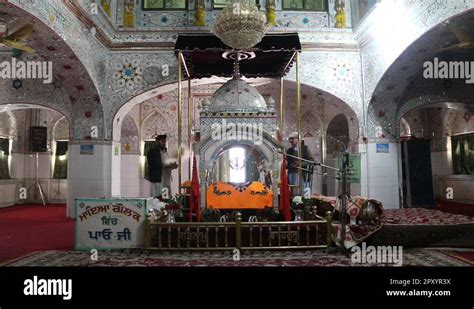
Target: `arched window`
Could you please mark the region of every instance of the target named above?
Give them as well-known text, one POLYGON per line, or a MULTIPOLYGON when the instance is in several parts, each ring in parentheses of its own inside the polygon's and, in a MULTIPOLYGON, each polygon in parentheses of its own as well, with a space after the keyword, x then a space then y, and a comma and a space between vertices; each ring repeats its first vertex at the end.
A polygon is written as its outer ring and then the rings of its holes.
POLYGON ((0 179, 8 179, 12 178, 10 176, 8 160, 10 153, 10 140, 7 138, 0 138, 0 179))
POLYGON ((238 183, 243 183, 246 179, 246 171, 243 167, 245 162, 246 152, 245 148, 239 147, 233 147, 229 149, 229 159, 230 173, 229 177, 231 182, 238 183))
POLYGON ((327 138, 327 154, 334 155, 344 152, 347 148, 349 144, 349 128, 347 119, 344 114, 338 114, 331 120, 328 126, 327 131, 326 140, 327 138))
POLYGON ((15 138, 16 133, 16 121, 14 117, 10 111, 0 113, 0 179, 10 179, 10 166, 11 156, 12 142, 15 138))
POLYGON ((143 0, 142 4, 142 8, 144 11, 161 10, 187 10, 187 0, 143 0))
POLYGON ((290 10, 315 11, 328 11, 328 1, 326 0, 283 0, 283 10, 290 10))
POLYGON ((53 178, 56 179, 67 179, 67 161, 68 141, 56 141, 55 155, 54 168, 53 178))
POLYGON ((54 160, 53 179, 67 179, 68 153, 69 127, 69 123, 65 116, 57 121, 53 127, 53 132, 54 152, 54 160))

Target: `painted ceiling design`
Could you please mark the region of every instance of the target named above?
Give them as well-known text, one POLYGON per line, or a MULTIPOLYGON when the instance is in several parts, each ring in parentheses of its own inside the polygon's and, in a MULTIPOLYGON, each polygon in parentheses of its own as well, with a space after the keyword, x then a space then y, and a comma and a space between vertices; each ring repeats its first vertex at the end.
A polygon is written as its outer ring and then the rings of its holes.
MULTIPOLYGON (((472 35, 472 9, 474 0, 457 1, 406 1, 405 4, 410 11, 410 15, 403 20, 390 19, 386 23, 410 23, 409 28, 412 29, 407 38, 403 38, 403 42, 398 43, 390 34, 396 35, 406 26, 396 25, 380 25, 384 29, 389 29, 394 32, 387 31, 374 39, 369 38, 362 50, 364 81, 364 97, 368 106, 368 138, 384 138, 395 141, 398 135, 398 117, 410 109, 422 104, 426 104, 459 99, 459 95, 470 90, 465 87, 456 89, 446 90, 446 86, 451 86, 450 82, 435 80, 422 80, 423 66, 424 61, 431 60, 436 56, 447 59, 466 59, 466 55, 462 56, 448 52, 437 55, 436 51, 459 43, 459 41, 444 21, 454 15, 451 20, 462 29, 472 35), (399 47, 408 42, 408 47, 400 53, 390 52, 395 56, 391 62, 386 56, 388 46, 399 47), (457 90, 458 94, 454 95, 457 90)), ((364 31, 370 33, 370 27, 364 31)))
MULTIPOLYGON (((71 120, 74 125, 74 136, 77 140, 90 138, 92 126, 96 126, 98 130, 98 138, 103 138, 102 126, 103 120, 102 109, 99 96, 94 84, 82 63, 61 37, 41 22, 22 11, 14 8, 10 4, 0 3, 0 21, 5 23, 9 32, 14 31, 24 24, 29 23, 34 25, 34 30, 24 43, 36 50, 36 53, 23 53, 18 60, 27 61, 52 61, 54 81, 50 84, 43 84, 42 80, 28 79, 23 80, 22 87, 17 89, 13 88, 10 80, 2 80, 0 86, 5 94, 0 100, 0 104, 11 103, 27 103, 43 105, 61 112, 71 120)), ((11 61, 12 57, 9 48, 2 48, 1 61, 11 61)))
MULTIPOLYGON (((433 62, 435 57, 442 61, 465 61, 469 62, 474 60, 474 48, 441 52, 442 49, 458 44, 459 40, 449 28, 447 23, 442 23, 425 34, 406 49, 403 53, 390 67, 381 79, 375 90, 370 103, 368 117, 373 129, 371 137, 397 138, 398 134, 398 118, 410 109, 421 105, 442 102, 459 102, 472 103, 472 98, 474 94, 474 87, 466 83, 465 79, 426 79, 423 74, 424 70, 423 64, 427 61, 433 62), (378 126, 383 129, 378 132, 374 129, 378 126)), ((474 10, 454 17, 450 21, 474 38, 474 10)))
MULTIPOLYGON (((139 31, 120 31, 108 26, 103 14, 93 15, 87 10, 92 2, 88 0, 76 2, 68 1, 12 0, 10 4, 1 3, 0 10, 9 14, 7 22, 15 26, 19 19, 35 23, 37 29, 28 43, 39 50, 35 56, 44 59, 56 59, 54 84, 43 87, 32 81, 25 81, 18 91, 6 84, 0 85, 5 91, 5 96, 0 100, 0 104, 11 102, 20 103, 34 102, 59 110, 71 120, 74 139, 83 139, 88 137, 91 126, 96 125, 99 130, 99 139, 111 140, 116 117, 122 119, 133 106, 152 97, 149 93, 162 86, 169 85, 177 80, 176 57, 172 51, 142 50, 138 46, 143 43, 165 43, 172 46, 176 33, 161 31, 143 33, 139 31), (112 52, 99 42, 101 31, 111 43, 121 47, 112 52), (169 75, 156 78, 156 74, 165 65, 169 65, 169 75), (12 5, 18 5, 24 12, 12 5)), ((374 100, 370 106, 369 137, 375 137, 374 128, 378 126, 384 127, 386 138, 399 131, 385 119, 396 118, 404 109, 392 106, 394 101, 406 99, 413 107, 427 100, 425 95, 418 96, 421 90, 414 89, 407 91, 408 77, 416 75, 416 64, 423 60, 416 55, 411 59, 400 57, 396 65, 389 67, 399 55, 398 50, 393 52, 394 58, 389 61, 380 56, 386 50, 377 45, 378 41, 369 37, 377 31, 363 23, 354 32, 350 29, 332 29, 333 4, 330 0, 329 28, 306 29, 295 24, 294 29, 301 31, 301 41, 311 43, 312 48, 302 53, 301 76, 302 83, 332 95, 344 102, 354 113, 359 127, 350 130, 357 136, 364 128, 369 103, 374 93, 374 100), (379 82, 383 75, 385 80, 379 82)), ((433 0, 418 1, 403 1, 404 6, 410 10, 410 23, 415 26, 416 32, 410 34, 400 46, 415 39, 424 32, 448 17, 474 7, 474 0, 463 0, 458 2, 433 0)), ((381 29, 389 28, 398 29, 389 20, 380 23, 381 29)), ((429 40, 414 50, 422 55, 424 48, 431 48, 429 40)), ((449 34, 445 34, 445 45, 455 39, 449 34)), ((295 81, 294 67, 286 79, 295 81)), ((111 17, 120 21, 116 9, 111 17)), ((425 89, 429 88, 417 83, 418 87, 425 89)), ((430 85, 438 90, 440 85, 430 85)), ((436 92, 430 96, 440 96, 436 92)), ((443 38, 442 31, 437 34, 443 38)), ((390 30, 385 35, 390 37, 390 30)))

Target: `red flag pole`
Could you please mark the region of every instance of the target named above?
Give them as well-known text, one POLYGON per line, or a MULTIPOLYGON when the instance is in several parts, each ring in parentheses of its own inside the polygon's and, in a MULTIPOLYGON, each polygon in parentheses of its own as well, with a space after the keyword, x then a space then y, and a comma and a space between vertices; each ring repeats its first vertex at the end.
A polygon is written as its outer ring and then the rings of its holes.
POLYGON ((284 154, 283 158, 281 174, 280 200, 279 210, 283 211, 285 221, 290 221, 291 219, 290 204, 290 193, 288 183, 288 177, 286 169, 286 157, 284 154))
POLYGON ((190 200, 189 221, 192 222, 192 215, 193 211, 196 211, 197 221, 200 222, 200 190, 198 174, 197 169, 196 157, 194 155, 193 157, 193 166, 191 186, 192 186, 191 191, 190 200))

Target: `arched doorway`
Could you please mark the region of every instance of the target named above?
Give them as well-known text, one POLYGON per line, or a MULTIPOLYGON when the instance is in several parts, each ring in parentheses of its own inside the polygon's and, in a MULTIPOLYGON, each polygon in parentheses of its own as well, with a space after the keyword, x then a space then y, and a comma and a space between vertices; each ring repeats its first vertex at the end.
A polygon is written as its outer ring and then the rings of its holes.
MULTIPOLYGON (((153 141, 157 134, 167 133, 169 146, 176 147, 177 139, 177 95, 176 84, 170 84, 142 93, 131 100, 120 108, 114 118, 113 125, 113 135, 115 141, 121 141, 122 147, 122 156, 124 152, 123 126, 127 119, 132 118, 138 129, 139 158, 134 158, 133 166, 138 165, 139 172, 140 196, 149 196, 149 191, 145 173, 145 167, 146 163, 145 154, 148 147, 153 141)), ((347 142, 348 150, 353 153, 358 153, 359 123, 357 115, 350 107, 337 97, 331 94, 313 87, 302 84, 302 134, 304 143, 308 146, 316 162, 326 162, 326 133, 329 122, 338 114, 343 113, 347 123, 347 142)), ((199 120, 200 106, 205 99, 210 97, 226 80, 221 78, 210 78, 192 82, 191 111, 191 131, 196 139, 199 134, 199 120)), ((283 146, 288 149, 288 135, 297 129, 295 109, 296 83, 285 80, 283 146)), ((267 79, 254 80, 249 81, 263 96, 267 101, 271 97, 275 102, 275 109, 279 118, 279 95, 280 87, 279 82, 267 79)), ((187 92, 185 87, 183 91, 183 120, 182 124, 183 142, 188 144, 187 102, 187 92)), ((313 177, 312 194, 323 194, 323 179, 321 170, 317 169, 313 177)), ((183 162, 182 180, 187 180, 188 175, 189 161, 188 157, 184 157, 183 162)), ((126 182, 136 183, 128 178, 129 173, 121 171, 121 187, 124 188, 126 182)), ((177 187, 177 174, 174 170, 172 186, 177 187)), ((353 191, 360 192, 360 185, 353 185, 353 191)), ((199 163, 199 153, 193 152, 197 157, 199 163)))
MULTIPOLYGON (((34 61, 49 69, 44 72, 44 78, 20 78, 16 80, 1 78, 0 83, 2 93, 0 104, 26 104, 32 102, 58 111, 68 118, 71 132, 68 154, 68 161, 78 163, 69 166, 67 171, 68 183, 68 209, 67 216, 74 217, 75 198, 82 196, 99 197, 111 194, 111 184, 113 177, 103 177, 112 170, 101 163, 109 153, 105 151, 96 151, 90 158, 80 155, 80 145, 86 141, 99 148, 108 147, 110 153, 113 146, 104 144, 105 135, 104 130, 104 113, 97 85, 85 66, 61 35, 56 32, 37 17, 10 3, 5 3, 0 8, 0 12, 8 34, 27 24, 32 25, 33 30, 28 36, 27 45, 35 51, 29 53, 15 51, 5 48, 0 57, 0 61, 13 62, 22 62, 34 61), (97 168, 104 169, 103 173, 97 173, 97 168)), ((59 200, 63 199, 64 194, 58 192, 57 196, 59 200)))
POLYGON ((419 207, 432 208, 448 199, 462 201, 468 201, 473 199, 471 187, 474 171, 472 162, 474 145, 472 141, 474 134, 473 108, 470 104, 446 102, 426 105, 412 109, 405 113, 401 119, 401 153, 403 188, 403 207, 419 207), (407 126, 410 133, 402 135, 403 131, 407 131, 407 126), (451 197, 448 188, 452 188, 453 192, 451 197))
MULTIPOLYGON (((121 196, 128 196, 133 192, 135 196, 150 197, 150 184, 148 180, 146 154, 155 144, 156 135, 167 134, 167 146, 169 154, 176 154, 178 141, 177 92, 174 84, 154 89, 138 96, 123 106, 115 115, 113 136, 115 141, 120 141, 122 149, 121 156, 122 167, 120 173, 122 191, 121 196), (134 150, 124 151, 128 144, 134 150)), ((189 156, 182 156, 182 179, 187 180, 189 161, 189 156)), ((183 136, 182 142, 188 145, 187 121, 183 120, 182 124, 183 136)), ((177 189, 178 185, 177 170, 172 171, 172 187, 177 189)), ((187 111, 187 95, 183 95, 183 119, 186 119, 187 111)), ((172 193, 177 193, 176 189, 172 193)))
POLYGON ((140 170, 140 145, 139 138, 140 136, 137 125, 134 120, 130 115, 126 115, 122 123, 121 134, 121 158, 120 156, 121 164, 121 173, 126 176, 126 181, 121 181, 121 196, 126 197, 136 197, 140 196, 140 183, 138 182, 140 170))
MULTIPOLYGON (((446 191, 457 187, 470 188, 474 180, 465 178, 463 184, 459 187, 460 177, 455 176, 446 163, 451 135, 444 129, 450 120, 444 117, 455 104, 464 103, 468 119, 472 105, 473 89, 462 74, 449 73, 449 68, 446 75, 440 74, 440 67, 434 64, 444 63, 450 68, 474 61, 473 54, 474 46, 470 44, 459 44, 463 37, 473 37, 473 10, 452 17, 429 30, 407 48, 385 73, 374 91, 368 108, 369 138, 373 143, 374 149, 383 144, 394 150, 388 155, 374 151, 369 154, 374 159, 369 165, 369 190, 374 198, 378 198, 394 207, 435 207, 436 199, 446 198, 446 191), (386 167, 386 175, 375 175, 383 162, 386 167), (431 67, 437 74, 431 74, 426 70, 431 67), (382 182, 387 189, 377 188, 382 182), (447 177, 452 179, 449 181, 439 181, 447 177), (421 178, 416 181, 411 175, 421 178), (420 153, 417 159, 414 153, 420 153)), ((469 194, 468 198, 474 199, 474 195, 469 194)))
POLYGON ((36 184, 37 180, 41 186, 47 202, 54 203, 66 203, 68 182, 67 178, 68 158, 68 144, 70 137, 70 121, 65 115, 53 109, 40 105, 23 103, 15 104, 0 105, 0 118, 5 121, 0 121, 0 144, 2 144, 0 188, 2 186, 3 197, 1 203, 7 206, 16 204, 31 203, 42 203, 41 195, 36 184), (37 154, 33 152, 30 146, 30 128, 36 126, 45 128, 47 145, 44 151, 37 154), (38 166, 36 161, 38 155, 38 166))
MULTIPOLYGON (((338 158, 344 153, 349 150, 349 127, 347 119, 344 114, 338 114, 328 123, 326 138, 326 164, 332 166, 338 167, 338 158)), ((335 179, 337 175, 333 170, 327 170, 328 177, 325 177, 326 195, 333 196, 338 196, 338 183, 335 179)))
MULTIPOLYGON (((346 103, 338 97, 333 94, 311 86, 302 83, 301 88, 301 126, 303 143, 308 147, 314 161, 332 166, 335 166, 337 159, 332 159, 333 152, 329 153, 327 147, 329 124, 333 121, 333 127, 338 127, 337 123, 344 119, 346 125, 347 149, 350 153, 358 153, 359 131, 359 118, 353 109, 346 103)), ((285 149, 289 149, 288 136, 291 132, 297 131, 296 98, 296 83, 285 80, 284 99, 284 112, 283 145, 285 149)), ((334 195, 335 181, 333 173, 329 170, 316 167, 312 179, 311 193, 314 194, 334 195), (328 192, 328 182, 331 182, 331 190, 328 192)), ((273 97, 275 101, 277 113, 279 118, 279 83, 274 82, 256 87, 264 97, 273 97)), ((351 184, 354 193, 360 194, 360 184, 351 184)))

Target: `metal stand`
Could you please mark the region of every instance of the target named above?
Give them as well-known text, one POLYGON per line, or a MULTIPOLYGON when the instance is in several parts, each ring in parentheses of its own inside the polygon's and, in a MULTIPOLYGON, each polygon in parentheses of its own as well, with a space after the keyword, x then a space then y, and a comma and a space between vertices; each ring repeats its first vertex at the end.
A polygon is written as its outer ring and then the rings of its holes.
MULTIPOLYGON (((39 181, 39 154, 40 153, 36 152, 36 174, 35 183, 31 186, 37 188, 40 194, 43 206, 46 206, 46 199, 43 190, 39 181)), ((31 190, 31 187, 30 188, 31 190)))
POLYGON ((349 156, 348 153, 344 153, 341 172, 341 203, 340 216, 341 234, 340 245, 341 253, 346 253, 345 245, 346 229, 346 217, 347 199, 346 201, 347 195, 347 182, 346 175, 347 177, 348 160, 349 156))
MULTIPOLYGON (((347 251, 345 247, 346 228, 347 224, 346 222, 347 196, 347 175, 349 158, 349 154, 346 152, 344 155, 341 169, 330 166, 320 163, 314 161, 308 160, 291 155, 285 154, 287 156, 299 159, 308 163, 315 166, 319 166, 323 168, 330 169, 340 173, 340 177, 335 178, 341 180, 341 205, 339 214, 340 234, 340 252, 347 255, 347 251)), ((314 172, 314 168, 311 167, 308 169, 297 167, 301 171, 314 172)))

